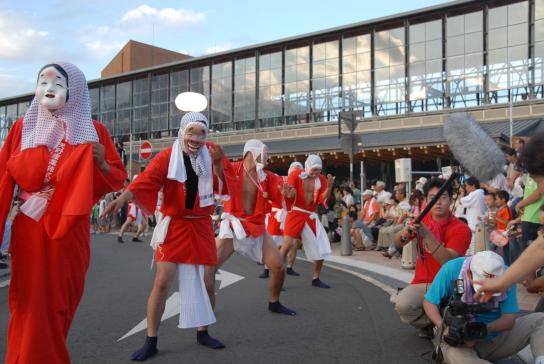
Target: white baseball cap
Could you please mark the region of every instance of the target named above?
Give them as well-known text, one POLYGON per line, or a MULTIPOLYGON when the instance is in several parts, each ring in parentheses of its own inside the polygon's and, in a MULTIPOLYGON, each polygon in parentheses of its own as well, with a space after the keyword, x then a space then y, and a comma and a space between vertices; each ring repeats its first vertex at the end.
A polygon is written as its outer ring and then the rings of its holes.
MULTIPOLYGON (((472 257, 472 261, 470 263, 470 268, 473 277, 473 281, 481 281, 490 278, 495 278, 500 276, 504 273, 505 269, 504 261, 502 257, 496 253, 491 251, 483 251, 477 253, 472 257)), ((482 287, 478 284, 473 284, 474 288, 476 292, 482 287)), ((501 292, 493 295, 496 296, 500 296, 501 292)))

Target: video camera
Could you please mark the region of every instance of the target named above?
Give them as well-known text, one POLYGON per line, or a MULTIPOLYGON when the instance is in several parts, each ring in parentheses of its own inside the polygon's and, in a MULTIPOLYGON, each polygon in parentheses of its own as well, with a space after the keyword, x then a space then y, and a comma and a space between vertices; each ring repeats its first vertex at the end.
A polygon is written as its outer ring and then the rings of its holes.
POLYGON ((443 321, 444 325, 448 327, 448 333, 443 338, 446 343, 452 346, 460 346, 466 341, 470 341, 484 338, 488 335, 486 323, 480 322, 472 321, 473 315, 476 314, 498 312, 499 308, 497 302, 479 303, 480 302, 467 303, 462 301, 461 298, 464 293, 464 282, 460 279, 452 281, 454 293, 445 309, 443 321))

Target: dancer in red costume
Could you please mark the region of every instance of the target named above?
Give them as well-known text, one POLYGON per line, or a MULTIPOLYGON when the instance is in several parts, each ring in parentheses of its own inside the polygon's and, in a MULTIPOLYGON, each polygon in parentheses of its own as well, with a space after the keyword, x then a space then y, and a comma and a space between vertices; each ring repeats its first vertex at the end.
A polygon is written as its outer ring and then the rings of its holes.
POLYGON ((177 272, 179 277, 179 289, 181 300, 179 328, 197 328, 197 343, 215 349, 220 349, 226 347, 221 342, 208 334, 206 326, 216 321, 213 309, 215 298, 214 275, 204 281, 205 271, 214 272, 217 258, 214 234, 211 217, 214 210, 214 193, 225 192, 221 178, 223 152, 219 146, 205 142, 208 132, 208 119, 200 112, 189 112, 182 117, 178 137, 173 146, 162 151, 153 159, 148 167, 128 186, 126 191, 106 209, 105 213, 117 212, 129 199, 139 206, 147 216, 154 212, 157 205, 158 193, 163 187, 163 197, 160 211, 161 215, 153 234, 151 245, 156 251, 155 256, 157 267, 154 284, 147 305, 147 335, 144 345, 130 357, 134 361, 144 361, 157 353, 157 335, 164 309, 170 284, 177 272))
POLYGON ((331 254, 330 242, 317 214, 318 203, 326 206, 326 201, 330 196, 335 178, 329 174, 326 178, 321 174, 322 166, 322 160, 316 155, 309 155, 305 163, 305 170, 294 170, 288 177, 288 183, 292 190, 283 189, 287 198, 294 198, 292 208, 287 215, 285 225, 283 242, 280 253, 285 257, 297 238, 301 240, 308 258, 314 261, 314 270, 312 280, 312 286, 323 288, 331 288, 319 279, 324 258, 331 254))
POLYGON ((121 188, 127 176, 106 127, 91 120, 91 104, 85 76, 78 68, 68 62, 45 65, 38 75, 36 95, 24 117, 14 124, 0 152, 0 234, 2 237, 5 220, 16 199, 21 208, 13 221, 10 249, 12 260, 12 271, 9 292, 10 315, 6 364, 33 363, 47 364, 70 363, 66 342, 70 326, 83 293, 86 272, 89 265, 90 213, 93 205, 102 195, 121 188))
MULTIPOLYGON (((271 212, 267 215, 266 226, 268 232, 278 247, 280 249, 283 242, 283 232, 285 225, 285 219, 288 213, 291 209, 291 202, 284 198, 280 201, 282 202, 270 201, 271 212)), ((287 255, 287 262, 286 275, 300 276, 300 274, 293 270, 293 266, 296 259, 296 252, 300 241, 296 241, 292 246, 287 255)), ((288 170, 288 175, 293 171, 299 169, 303 169, 303 165, 299 162, 296 161, 291 163, 288 170)), ((263 273, 258 278, 269 278, 269 269, 265 266, 263 273)), ((279 183, 279 188, 281 188, 283 184, 287 182, 287 176, 277 180, 279 183)))
MULTIPOLYGON (((224 176, 231 200, 225 201, 220 230, 217 240, 218 268, 236 251, 258 263, 263 262, 271 271, 269 308, 271 312, 295 315, 295 312, 280 304, 279 299, 285 275, 285 271, 278 249, 265 228, 265 218, 267 211, 268 200, 282 201, 282 190, 287 186, 279 186, 278 181, 280 177, 271 172, 264 169, 267 159, 267 148, 260 140, 248 140, 244 146, 243 161, 237 162, 226 161, 223 166, 224 176)), ((209 279, 213 279, 213 272, 209 272, 209 279)))

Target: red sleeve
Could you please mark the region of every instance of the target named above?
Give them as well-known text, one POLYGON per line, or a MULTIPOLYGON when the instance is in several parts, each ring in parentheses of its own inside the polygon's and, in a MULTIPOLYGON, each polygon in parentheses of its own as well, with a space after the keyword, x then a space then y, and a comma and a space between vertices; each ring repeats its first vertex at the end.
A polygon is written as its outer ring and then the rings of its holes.
POLYGON ((21 138, 22 124, 22 119, 18 119, 9 132, 0 152, 0 191, 2 191, 0 198, 0 237, 4 236, 5 223, 11 208, 15 183, 13 179, 7 172, 7 162, 12 152, 16 138, 21 138))
POLYGON ((302 172, 302 170, 295 170, 290 173, 287 179, 288 184, 292 187, 295 188, 296 188, 296 184, 299 177, 302 172))
POLYGON ((134 199, 138 206, 142 208, 145 212, 147 214, 154 212, 156 208, 159 190, 166 184, 166 180, 168 173, 168 167, 172 148, 171 147, 162 151, 156 155, 146 168, 127 188, 134 195, 134 199))
POLYGON ((273 202, 280 205, 283 201, 283 196, 281 192, 279 187, 282 185, 283 181, 282 177, 270 171, 266 171, 267 175, 267 179, 268 187, 267 186, 268 194, 268 199, 273 202))
POLYGON ((320 204, 326 208, 328 208, 326 197, 327 187, 327 181, 325 177, 326 176, 321 175, 319 176, 320 180, 322 193, 320 193, 318 201, 319 205, 320 204))
POLYGON ((469 248, 472 236, 472 233, 468 226, 460 220, 454 219, 450 225, 447 229, 445 236, 445 247, 451 249, 455 250, 460 256, 464 256, 468 248, 469 248))
POLYGON ((102 124, 95 121, 94 125, 98 135, 100 143, 105 147, 105 157, 106 161, 110 167, 109 173, 105 176, 95 163, 94 168, 94 190, 93 195, 95 201, 103 195, 113 191, 117 191, 121 189, 127 177, 127 173, 114 145, 110 135, 106 127, 102 124))

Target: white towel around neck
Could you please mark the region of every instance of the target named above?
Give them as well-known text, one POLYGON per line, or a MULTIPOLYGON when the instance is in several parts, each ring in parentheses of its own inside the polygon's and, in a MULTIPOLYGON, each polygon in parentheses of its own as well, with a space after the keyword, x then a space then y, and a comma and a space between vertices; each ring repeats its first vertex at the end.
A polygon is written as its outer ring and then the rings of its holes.
MULTIPOLYGON (((206 167, 206 171, 208 171, 205 176, 198 176, 198 191, 200 203, 200 207, 206 207, 214 204, 212 161, 207 147, 205 144, 199 152, 199 158, 203 158, 206 167)), ((181 147, 179 139, 174 142, 169 163, 167 178, 173 180, 183 183, 187 180, 187 174, 183 156, 183 151, 181 147)))

